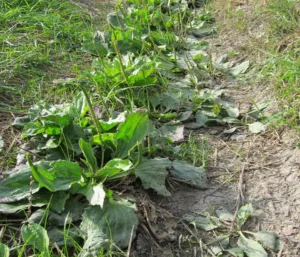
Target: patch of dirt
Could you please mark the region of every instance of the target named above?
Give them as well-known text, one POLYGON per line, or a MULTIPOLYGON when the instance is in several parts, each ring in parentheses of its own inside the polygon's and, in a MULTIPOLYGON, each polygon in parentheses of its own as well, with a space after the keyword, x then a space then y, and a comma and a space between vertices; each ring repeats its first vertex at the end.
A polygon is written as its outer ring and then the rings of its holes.
POLYGON ((11 125, 13 120, 13 118, 12 114, 8 113, 4 113, 0 112, 0 137, 2 137, 4 144, 2 151, 0 149, 0 178, 3 171, 5 162, 7 164, 8 164, 11 153, 18 139, 18 136, 16 136, 13 129, 11 125))
MULTIPOLYGON (((172 196, 168 199, 155 199, 155 204, 169 213, 173 219, 178 221, 176 226, 172 228, 172 234, 175 230, 176 241, 160 245, 160 250, 147 239, 142 232, 138 235, 133 256, 172 256, 170 252, 175 256, 196 256, 192 246, 181 247, 181 241, 185 228, 181 224, 181 218, 186 214, 204 214, 205 212, 213 214, 215 209, 221 206, 235 213, 239 186, 244 196, 242 203, 252 203, 254 210, 254 214, 247 228, 250 231, 266 230, 275 232, 284 243, 282 247, 280 257, 296 257, 300 255, 300 150, 295 144, 300 141, 299 135, 295 131, 283 126, 280 130, 268 129, 264 134, 254 135, 244 128, 239 129, 231 135, 226 136, 221 133, 215 133, 213 128, 206 131, 201 131, 199 138, 205 136, 209 142, 215 146, 215 150, 208 165, 207 172, 210 184, 209 189, 203 190, 187 187, 180 187, 172 190, 172 196), (147 243, 149 251, 140 252, 138 248, 147 249, 142 246, 147 243), (243 172, 243 181, 239 180, 241 172, 243 172)), ((268 100, 273 100, 264 111, 264 115, 270 115, 279 109, 273 89, 272 80, 264 81, 256 79, 261 75, 252 69, 242 81, 222 81, 232 102, 240 109, 241 113, 245 113, 249 111, 254 102, 260 104, 268 100)), ((265 24, 258 22, 254 22, 249 33, 238 33, 234 36, 226 31, 221 32, 217 37, 204 38, 210 42, 214 54, 219 57, 231 51, 239 51, 241 56, 250 60, 254 69, 254 63, 264 63, 264 58, 257 52, 247 52, 251 46, 251 37, 261 37, 265 24)))
MULTIPOLYGON (((156 256, 164 257, 175 256, 194 256, 193 247, 186 247, 182 244, 186 235, 182 232, 186 229, 181 221, 182 217, 186 214, 196 214, 211 213, 219 207, 226 207, 231 213, 235 211, 239 185, 244 193, 243 203, 251 202, 255 210, 254 216, 251 221, 249 230, 256 231, 260 229, 273 231, 278 234, 285 243, 281 257, 300 257, 300 152, 295 143, 298 139, 294 132, 284 128, 280 130, 269 130, 263 135, 251 135, 246 129, 238 129, 232 136, 213 132, 213 129, 203 132, 199 137, 205 136, 214 146, 215 151, 211 155, 207 170, 207 175, 209 179, 209 189, 201 190, 176 184, 170 180, 172 196, 168 198, 149 197, 146 193, 139 204, 141 224, 138 230, 137 236, 132 245, 131 256, 139 257, 156 256), (244 174, 243 180, 239 180, 242 170, 244 174)), ((249 79, 243 82, 235 81, 223 81, 231 99, 244 113, 248 111, 254 101, 260 104, 272 96, 272 89, 270 85, 252 83, 249 79)), ((235 38, 230 35, 220 33, 219 37, 208 39, 218 56, 231 51, 240 51, 246 55, 244 51, 248 36, 241 34, 235 38)), ((82 0, 80 5, 90 5, 92 1, 82 0)), ((269 112, 277 108, 275 101, 269 108, 269 112)), ((8 124, 0 125, 2 135, 8 124)))

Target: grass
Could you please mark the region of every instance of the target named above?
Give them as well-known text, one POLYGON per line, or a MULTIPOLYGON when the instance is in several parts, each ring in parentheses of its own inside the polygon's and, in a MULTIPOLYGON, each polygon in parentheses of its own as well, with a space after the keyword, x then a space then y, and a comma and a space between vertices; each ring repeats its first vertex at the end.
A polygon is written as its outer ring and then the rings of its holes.
POLYGON ((0 72, 1 76, 0 95, 0 108, 26 108, 34 102, 44 99, 50 102, 59 102, 69 97, 71 90, 65 87, 59 88, 51 83, 55 79, 75 76, 77 72, 76 67, 83 66, 89 59, 82 57, 80 48, 84 39, 90 39, 92 36, 92 20, 90 16, 77 7, 75 7, 67 1, 63 2, 55 0, 34 0, 28 2, 24 0, 15 0, 13 1, 1 1, 0 16, 0 39, 2 43, 0 47, 0 72))
POLYGON ((0 120, 0 133, 5 139, 6 145, 0 155, 0 168, 7 169, 15 162, 17 148, 7 144, 18 141, 18 137, 8 125, 12 123, 14 115, 9 114, 21 115, 27 112, 28 107, 43 100, 49 103, 60 103, 70 99, 76 94, 77 88, 71 85, 53 84, 53 80, 77 77, 81 71, 83 67, 88 67, 92 60, 89 54, 84 54, 81 48, 84 41, 91 39, 95 30, 104 26, 107 12, 111 9, 112 3, 97 3, 97 14, 91 16, 86 7, 75 3, 71 5, 70 1, 49 0, 2 0, 0 5, 0 113, 2 112, 0 120))
MULTIPOLYGON (((87 230, 99 221, 98 214, 106 217, 108 248, 108 252, 100 251, 96 256, 129 256, 125 252, 114 253, 112 247, 113 236, 121 234, 125 235, 124 230, 120 233, 112 233, 121 227, 117 222, 122 222, 121 216, 134 223, 135 212, 128 206, 124 206, 113 199, 113 190, 104 187, 104 182, 115 179, 115 175, 123 169, 120 177, 130 175, 132 171, 138 174, 144 171, 140 165, 144 155, 151 155, 151 138, 147 137, 148 149, 144 148, 149 125, 147 112, 139 110, 128 123, 123 123, 117 128, 100 128, 99 118, 96 113, 94 94, 98 94, 99 102, 103 102, 108 117, 113 105, 108 102, 119 101, 124 108, 133 109, 146 106, 165 118, 170 114, 178 116, 179 109, 185 108, 184 104, 176 102, 176 107, 170 107, 173 113, 161 109, 158 113, 155 107, 150 108, 149 94, 150 88, 155 92, 157 84, 164 82, 156 70, 158 64, 143 57, 145 53, 152 57, 166 57, 158 47, 166 48, 171 55, 177 55, 175 48, 175 37, 161 21, 163 13, 156 13, 156 23, 148 25, 149 40, 141 42, 141 34, 136 34, 141 29, 134 18, 143 21, 144 16, 140 9, 136 9, 136 14, 131 21, 134 27, 127 30, 122 26, 119 15, 109 17, 110 25, 108 39, 111 44, 109 50, 102 48, 103 38, 93 38, 94 22, 101 27, 102 18, 97 21, 77 7, 54 0, 48 2, 44 0, 28 1, 2 2, 1 14, 2 64, 0 72, 3 76, 1 87, 2 108, 11 108, 24 109, 33 103, 43 100, 49 103, 62 103, 71 98, 77 90, 77 85, 52 84, 54 79, 83 78, 87 86, 83 91, 84 96, 77 98, 70 109, 41 106, 39 110, 30 117, 31 121, 23 131, 23 139, 35 137, 36 148, 33 155, 32 150, 26 155, 31 171, 23 170, 27 180, 23 181, 25 187, 22 200, 27 198, 26 194, 30 191, 27 208, 31 213, 33 198, 33 181, 53 192, 67 191, 66 195, 80 193, 84 191, 68 191, 73 184, 83 188, 82 177, 89 192, 101 194, 102 202, 98 199, 96 204, 98 209, 91 207, 93 212, 87 212, 82 217, 87 234, 88 249, 96 246, 89 238, 104 238, 102 229, 92 234, 87 230), (85 39, 92 44, 85 44, 86 48, 90 47, 89 52, 98 56, 91 67, 91 57, 83 54, 81 48, 85 39), (33 164, 34 157, 43 159, 43 154, 48 158, 61 158, 44 166, 43 162, 33 164), (134 58, 127 53, 128 46, 132 52, 140 52, 139 56, 134 58), (96 213, 92 224, 88 222, 89 215, 96 213), (56 148, 56 155, 46 156, 50 151, 56 148), (85 107, 89 107, 91 117, 86 116, 85 107), (117 216, 114 207, 122 208, 117 216), (136 51, 132 42, 140 43, 136 51), (86 67, 95 69, 84 73, 86 67), (91 91, 89 86, 92 81, 94 86, 91 91), (131 171, 127 174, 128 161, 131 171), (66 180, 67 186, 59 184, 66 180), (121 169, 116 165, 126 165, 121 169), (150 25, 156 28, 150 31, 150 25), (140 129, 134 128, 139 123, 140 129), (172 50, 167 47, 173 44, 172 50), (113 170, 109 165, 115 165, 113 170), (115 57, 112 63, 111 56, 115 57), (77 142, 73 144, 72 139, 77 142)), ((5 224, 12 239, 9 243, 15 256, 35 254, 31 246, 42 253, 38 256, 76 256, 82 249, 76 242, 71 250, 65 245, 69 238, 67 226, 63 227, 64 247, 54 247, 49 254, 43 255, 43 251, 48 252, 48 245, 37 246, 38 240, 33 241, 32 237, 44 236, 46 225, 41 223, 36 231, 27 236, 15 232, 14 225, 5 224)), ((210 151, 207 147, 204 139, 199 142, 191 135, 186 144, 182 145, 181 152, 182 158, 198 166, 205 166, 210 151)), ((277 57, 277 52, 268 51, 275 65, 263 66, 262 73, 267 78, 274 73, 274 66, 279 79, 285 79, 291 85, 294 77, 289 72, 284 74, 277 57)), ((196 95, 190 99, 195 107, 191 113, 203 107, 213 111, 213 117, 223 117, 222 106, 213 100, 209 105, 204 106, 207 99, 213 98, 209 92, 207 98, 196 95)), ((184 32, 182 19, 186 13, 181 13, 181 7, 176 15, 170 16, 169 26, 174 28, 183 41, 184 32)), ((229 18, 237 19, 235 25, 239 32, 246 31, 247 23, 239 23, 243 18, 244 12, 240 9, 236 12, 230 11, 229 18)), ((163 159, 147 159, 151 163, 160 163, 164 172, 171 165, 169 158, 163 159)), ((207 73, 214 77, 214 70, 211 57, 207 64, 207 73)), ((182 69, 193 77, 193 68, 185 63, 189 68, 182 69)), ((94 195, 87 194, 87 200, 94 206, 94 195)), ((293 26, 289 26, 288 34, 296 31, 293 26)), ((135 225, 126 228, 127 232, 133 231, 135 225)), ((163 99, 156 99, 161 108, 163 99)), ((5 196, 10 189, 2 188, 5 196)), ((9 183, 9 187, 16 187, 16 183, 9 183)), ((152 187, 162 194, 161 188, 152 187)), ((283 60, 293 62, 293 57, 289 58, 283 60)), ((26 230, 32 224, 24 224, 26 230)), ((149 9, 145 7, 144 13, 148 13, 149 9)), ((207 117, 203 113, 199 118, 207 117)), ((81 205, 74 201, 72 205, 81 205)), ((166 61, 166 66, 173 64, 166 61)), ((63 211, 55 209, 59 214, 63 211)), ((271 39, 276 40, 277 34, 271 39)), ((150 180, 156 181, 151 175, 150 180)), ((270 31, 275 30, 270 25, 270 31)), ((103 240, 102 245, 107 245, 103 240)))
POLYGON ((253 62, 258 64, 255 68, 255 72, 256 76, 250 79, 258 84, 271 84, 276 99, 279 104, 280 111, 273 120, 275 125, 287 124, 292 127, 298 129, 300 105, 299 99, 300 93, 300 64, 299 60, 300 56, 300 6, 298 1, 288 0, 283 0, 279 1, 275 0, 264 1, 260 0, 249 0, 246 5, 239 5, 232 1, 214 0, 211 5, 221 18, 219 22, 219 29, 231 34, 237 35, 238 41, 241 37, 239 33, 243 33, 243 51, 252 58, 253 62), (253 31, 260 35, 253 34, 253 31))

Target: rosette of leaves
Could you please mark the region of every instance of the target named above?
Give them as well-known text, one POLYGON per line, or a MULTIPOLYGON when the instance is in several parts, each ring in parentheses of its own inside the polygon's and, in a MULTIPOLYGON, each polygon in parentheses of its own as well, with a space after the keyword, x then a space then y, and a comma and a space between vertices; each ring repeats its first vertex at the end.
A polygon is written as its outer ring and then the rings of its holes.
MULTIPOLYGON (((100 249, 109 247, 111 243, 121 247, 126 247, 132 231, 134 236, 137 223, 134 205, 126 200, 115 200, 112 192, 106 187, 106 183, 135 173, 135 169, 141 164, 142 146, 146 136, 151 132, 151 124, 146 111, 137 111, 128 115, 122 113, 108 120, 97 119, 97 125, 87 114, 90 110, 84 94, 80 93, 71 104, 57 105, 40 104, 31 109, 27 118, 22 120, 23 131, 22 137, 31 144, 30 154, 27 155, 28 167, 21 168, 16 171, 10 171, 0 183, 0 213, 23 216, 28 209, 32 212, 28 222, 39 223, 44 223, 52 239, 59 244, 59 232, 53 232, 53 228, 74 224, 81 225, 82 236, 85 240, 81 256, 89 256, 100 249), (93 244, 97 237, 97 245, 93 244), (100 126, 100 132, 95 128, 100 126)), ((30 229, 25 227, 24 241, 29 240, 30 229)), ((42 244, 33 246, 40 252, 45 251, 42 244)), ((42 231, 39 227, 33 229, 42 231)), ((20 122, 15 123, 21 126, 20 122)))

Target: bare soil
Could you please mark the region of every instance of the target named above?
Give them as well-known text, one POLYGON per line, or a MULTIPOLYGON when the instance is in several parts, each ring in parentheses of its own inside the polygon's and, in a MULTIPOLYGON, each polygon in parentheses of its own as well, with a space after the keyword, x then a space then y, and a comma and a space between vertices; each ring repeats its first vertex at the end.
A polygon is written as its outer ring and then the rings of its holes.
MULTIPOLYGON (((300 256, 300 149, 296 147, 298 136, 295 132, 285 127, 278 129, 268 129, 265 134, 251 135, 246 128, 241 128, 231 135, 224 135, 219 128, 212 128, 195 132, 200 138, 205 137, 214 146, 214 150, 210 157, 207 169, 207 175, 209 179, 209 189, 201 190, 177 184, 169 180, 169 188, 172 193, 171 198, 161 198, 152 196, 147 192, 141 194, 139 206, 141 222, 136 238, 133 243, 131 256, 139 257, 156 256, 166 257, 171 256, 196 256, 193 246, 188 244, 189 231, 181 221, 183 215, 187 214, 212 213, 218 208, 223 207, 232 212, 236 211, 237 197, 242 190, 244 196, 242 203, 252 202, 255 212, 248 229, 252 231, 265 230, 275 231, 285 243, 281 256, 290 257, 300 256)), ((222 81, 226 86, 227 94, 236 105, 244 112, 248 111, 253 101, 260 103, 272 97, 272 85, 252 83, 249 79, 245 81, 222 81)), ((214 54, 219 56, 232 50, 239 51, 246 54, 245 48, 249 46, 249 42, 244 34, 235 34, 223 32, 218 35, 207 39, 211 44, 214 54)), ((10 117, 0 116, 0 135, 8 134, 10 117)), ((84 7, 86 5, 93 6, 91 1, 82 0, 80 5, 84 7)), ((277 108, 275 102, 269 112, 277 108)), ((205 239, 206 234, 202 232, 201 237, 205 239)), ((261 28, 261 23, 255 25, 261 28)))
MULTIPOLYGON (((201 190, 189 187, 179 186, 171 190, 172 196, 168 199, 154 199, 155 204, 148 199, 148 204, 156 206, 155 216, 159 216, 162 218, 155 218, 150 225, 157 229, 155 233, 160 233, 162 228, 177 239, 157 245, 158 238, 154 235, 149 236, 143 229, 138 233, 137 238, 132 256, 200 256, 192 245, 182 243, 188 241, 187 228, 182 224, 181 219, 185 214, 201 214, 208 213, 213 214, 216 209, 225 208, 233 213, 236 209, 238 194, 243 193, 241 204, 252 203, 255 211, 247 228, 250 231, 266 230, 275 232, 284 243, 278 256, 293 257, 300 256, 300 150, 296 145, 299 140, 299 135, 292 129, 285 127, 278 129, 269 128, 264 134, 253 135, 245 128, 240 128, 231 135, 224 135, 221 128, 211 128, 195 132, 201 140, 204 136, 214 147, 215 151, 211 154, 207 169, 207 174, 210 184, 209 189, 201 190), (163 219, 166 224, 176 224, 167 230, 160 224, 163 219), (168 213, 167 219, 163 213, 168 213)), ((250 72, 251 76, 247 76, 241 81, 231 81, 225 80, 221 82, 227 90, 226 94, 242 113, 249 111, 253 102, 260 104, 267 100, 273 99, 264 113, 270 115, 279 110, 276 99, 273 94, 272 81, 266 81, 258 80, 259 74, 250 72)), ((246 58, 252 60, 252 69, 264 61, 257 52, 249 52, 253 35, 259 37, 263 33, 264 23, 254 22, 251 27, 252 35, 224 30, 216 36, 204 39, 210 42, 213 54, 219 57, 231 51, 239 51, 242 59, 246 58)), ((201 231, 201 239, 209 238, 211 234, 201 231)))

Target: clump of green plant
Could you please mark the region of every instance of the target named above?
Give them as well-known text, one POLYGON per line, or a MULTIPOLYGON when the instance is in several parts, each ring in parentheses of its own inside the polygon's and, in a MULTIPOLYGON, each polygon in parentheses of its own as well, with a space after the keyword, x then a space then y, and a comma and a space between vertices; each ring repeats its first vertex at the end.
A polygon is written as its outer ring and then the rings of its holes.
MULTIPOLYGON (((22 137, 26 144, 23 148, 27 154, 20 163, 27 164, 19 169, 6 172, 4 178, 0 183, 0 213, 7 215, 20 217, 26 221, 21 230, 21 236, 25 247, 30 246, 43 255, 48 256, 51 252, 50 248, 63 245, 62 251, 67 255, 68 249, 73 248, 80 257, 95 255, 102 250, 126 248, 134 236, 138 223, 134 200, 122 186, 129 176, 139 179, 143 187, 163 196, 171 195, 165 184, 167 175, 178 181, 201 188, 207 188, 206 174, 205 169, 178 160, 182 154, 176 147, 184 138, 184 129, 196 129, 213 125, 240 124, 239 110, 228 102, 222 99, 223 90, 202 88, 200 83, 211 78, 212 60, 204 50, 207 44, 199 39, 212 33, 211 20, 206 12, 199 16, 188 8, 187 2, 156 0, 148 3, 137 1, 130 1, 126 4, 118 6, 115 12, 108 15, 109 30, 102 32, 97 32, 93 39, 86 39, 82 46, 82 50, 96 56, 91 72, 84 72, 77 78, 58 81, 62 84, 71 85, 82 90, 71 102, 58 105, 52 104, 40 103, 29 109, 28 116, 16 120, 15 126, 23 129, 22 137), (66 231, 67 227, 69 232, 67 237, 61 237, 59 231, 66 231), (38 235, 41 240, 34 244, 37 238, 34 234, 38 235)), ((235 76, 248 70, 248 62, 230 68, 230 73, 235 76)), ((206 152, 199 161, 194 155, 191 161, 195 164, 205 166, 206 152)), ((2 245, 3 251, 7 251, 7 247, 2 245)), ((196 145, 192 146, 197 155, 196 145)))
POLYGON ((211 152, 211 148, 209 148, 206 144, 206 140, 203 138, 199 140, 198 141, 196 136, 192 134, 191 133, 188 137, 187 142, 180 145, 180 154, 181 158, 190 162, 194 165, 196 166, 200 166, 204 168, 205 168, 209 153, 211 152))
POLYGON ((108 249, 111 245, 122 248, 128 246, 131 233, 133 238, 137 227, 138 221, 133 202, 128 200, 126 196, 117 190, 112 191, 110 187, 125 180, 126 177, 135 176, 139 178, 146 189, 150 188, 162 196, 171 196, 165 185, 165 180, 169 173, 174 177, 186 183, 206 187, 205 170, 179 161, 171 161, 167 158, 148 158, 147 136, 153 134, 154 128, 145 111, 137 111, 129 114, 121 113, 108 119, 99 119, 86 93, 80 93, 71 104, 56 105, 40 104, 30 109, 28 117, 17 120, 15 125, 23 128, 22 138, 26 140, 28 145, 26 157, 28 165, 15 171, 6 172, 5 177, 0 183, 0 212, 5 214, 21 216, 28 215, 27 222, 22 228, 22 236, 25 244, 32 245, 36 250, 45 254, 49 254, 49 240, 58 244, 63 243, 57 240, 57 230, 63 230, 63 226, 70 226, 71 232, 79 228, 76 237, 71 240, 71 246, 81 238, 86 239, 78 256, 89 256, 98 252, 101 248, 108 249), (45 241, 42 246, 34 243, 35 237, 42 234, 45 241), (30 240, 33 231, 37 235, 30 240), (45 224, 43 228, 37 224, 45 224), (48 240, 46 230, 48 231, 48 240))
POLYGON ((253 215, 253 208, 251 204, 247 204, 239 208, 235 216, 222 206, 216 210, 216 216, 205 215, 197 216, 186 215, 182 218, 196 229, 194 231, 187 227, 186 228, 190 233, 191 237, 184 240, 182 240, 198 246, 196 251, 214 256, 225 256, 223 257, 232 256, 241 257, 246 255, 250 257, 268 257, 270 253, 275 253, 280 251, 282 242, 274 232, 268 231, 251 232, 244 229, 246 221, 253 215), (201 230, 213 232, 209 238, 203 238, 199 230, 201 230))

